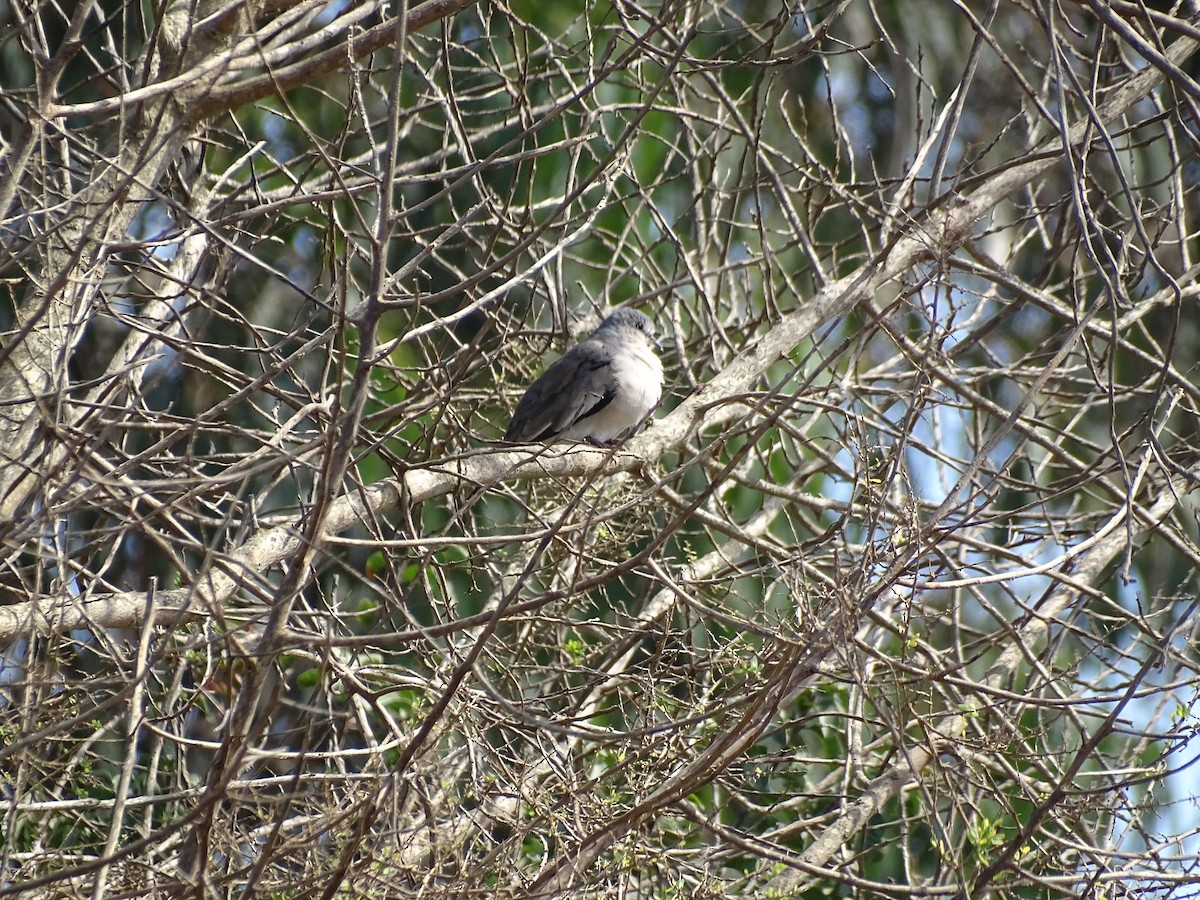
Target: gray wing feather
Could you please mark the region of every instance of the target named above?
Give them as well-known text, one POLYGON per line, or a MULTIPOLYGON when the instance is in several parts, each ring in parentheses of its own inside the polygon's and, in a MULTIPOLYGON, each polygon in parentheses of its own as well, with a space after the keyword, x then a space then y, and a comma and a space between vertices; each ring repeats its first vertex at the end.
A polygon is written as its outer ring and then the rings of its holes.
POLYGON ((600 411, 614 399, 617 387, 612 366, 612 352, 604 341, 591 338, 577 345, 552 364, 529 388, 518 404, 504 438, 508 442, 542 441, 552 439, 583 419, 600 411))

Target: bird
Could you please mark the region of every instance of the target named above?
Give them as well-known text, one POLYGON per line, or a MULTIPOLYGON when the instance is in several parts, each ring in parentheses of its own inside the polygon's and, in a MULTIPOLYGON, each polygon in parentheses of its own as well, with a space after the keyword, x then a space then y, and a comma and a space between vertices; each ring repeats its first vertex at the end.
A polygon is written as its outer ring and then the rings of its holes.
POLYGON ((651 320, 641 311, 620 308, 607 316, 593 333, 550 365, 528 388, 516 408, 503 439, 511 443, 552 443, 559 440, 586 441, 600 447, 610 447, 618 436, 642 422, 657 405, 662 395, 663 366, 654 349, 660 349, 651 320))

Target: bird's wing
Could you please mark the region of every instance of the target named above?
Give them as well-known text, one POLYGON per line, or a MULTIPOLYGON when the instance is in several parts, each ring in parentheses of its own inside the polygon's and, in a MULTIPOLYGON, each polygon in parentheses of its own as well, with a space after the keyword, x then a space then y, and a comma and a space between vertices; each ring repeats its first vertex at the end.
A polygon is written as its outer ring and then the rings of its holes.
POLYGON ((519 403, 505 435, 505 440, 511 442, 541 441, 552 439, 579 421, 595 414, 613 401, 617 392, 617 383, 612 363, 612 352, 604 341, 589 339, 574 347, 551 365, 529 388, 519 403))

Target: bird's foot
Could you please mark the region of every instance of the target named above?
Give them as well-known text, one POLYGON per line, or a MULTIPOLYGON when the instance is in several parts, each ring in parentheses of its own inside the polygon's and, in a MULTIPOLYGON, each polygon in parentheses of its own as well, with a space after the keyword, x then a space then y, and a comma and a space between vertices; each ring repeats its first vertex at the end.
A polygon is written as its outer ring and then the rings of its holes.
POLYGON ((590 436, 589 436, 584 439, 590 444, 601 449, 610 449, 619 443, 617 440, 613 439, 606 441, 602 441, 590 436))

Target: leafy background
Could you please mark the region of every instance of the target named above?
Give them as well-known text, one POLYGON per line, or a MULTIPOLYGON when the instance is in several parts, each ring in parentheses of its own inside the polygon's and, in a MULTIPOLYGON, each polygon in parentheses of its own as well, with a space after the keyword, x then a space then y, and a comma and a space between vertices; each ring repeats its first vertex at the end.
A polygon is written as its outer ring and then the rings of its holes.
POLYGON ((1183 4, 914 4, 622 3, 301 3, 0 5, 0 410, 0 487, 4 894, 36 889, 103 895, 421 896, 1169 896, 1185 890, 1195 864, 1196 522, 1195 105, 1195 11, 1183 4), (614 305, 643 308, 668 340, 668 391, 655 423, 619 451, 510 449, 498 441, 522 386, 614 305))

